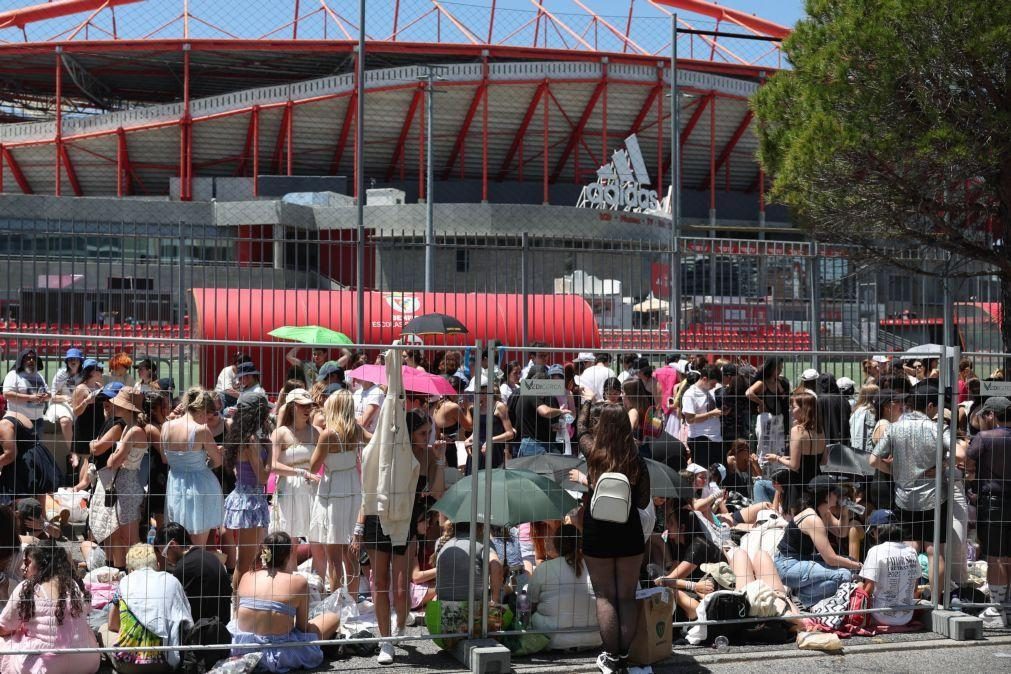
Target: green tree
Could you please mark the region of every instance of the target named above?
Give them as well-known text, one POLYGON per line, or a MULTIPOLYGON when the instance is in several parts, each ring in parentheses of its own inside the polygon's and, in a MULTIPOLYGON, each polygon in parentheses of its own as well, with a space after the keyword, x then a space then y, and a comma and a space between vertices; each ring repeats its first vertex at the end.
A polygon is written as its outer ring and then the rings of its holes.
POLYGON ((754 98, 762 163, 773 178, 772 198, 791 207, 799 223, 819 239, 861 246, 870 258, 954 279, 995 273, 1001 280, 1003 350, 1011 352, 1011 263, 1006 246, 1011 216, 1011 93, 1008 72, 1011 62, 1011 13, 1007 3, 993 0, 806 0, 807 15, 783 44, 793 68, 776 73, 754 98), (906 247, 943 250, 951 256, 948 264, 923 265, 894 259, 889 251, 906 247))

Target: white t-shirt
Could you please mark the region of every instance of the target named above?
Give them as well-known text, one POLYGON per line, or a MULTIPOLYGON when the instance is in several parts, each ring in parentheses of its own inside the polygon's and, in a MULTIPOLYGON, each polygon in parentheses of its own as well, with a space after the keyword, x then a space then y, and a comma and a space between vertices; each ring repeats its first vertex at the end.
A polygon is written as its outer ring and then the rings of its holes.
POLYGON ((216 380, 215 391, 223 393, 229 389, 238 390, 238 384, 236 372, 231 366, 227 366, 221 370, 216 380))
POLYGON ((597 647, 601 643, 598 626, 595 598, 587 569, 584 564, 581 575, 577 577, 565 559, 559 557, 544 562, 537 566, 528 583, 528 596, 532 604, 536 604, 536 612, 531 615, 531 626, 538 630, 553 630, 571 628, 586 628, 587 632, 552 634, 550 647, 554 649, 584 648, 597 647))
POLYGON ((48 391, 47 387, 43 378, 38 372, 33 373, 19 372, 11 370, 6 375, 3 381, 2 389, 6 399, 8 409, 12 412, 19 413, 33 421, 40 419, 45 414, 46 402, 36 403, 28 402, 21 400, 13 400, 5 394, 12 392, 23 394, 34 394, 48 391))
MULTIPOLYGON (((914 601, 914 591, 921 574, 921 569, 916 551, 912 547, 900 542, 885 542, 870 549, 859 576, 875 583, 871 608, 911 605, 914 601)), ((907 624, 913 618, 913 610, 875 613, 873 618, 882 624, 898 626, 907 624)))
POLYGON ((614 374, 609 367, 601 363, 598 363, 586 369, 579 377, 579 381, 582 386, 592 389, 594 393, 594 399, 600 402, 603 398, 603 386, 606 380, 614 376, 614 374))
MULTIPOLYGON (((379 385, 373 384, 366 388, 359 388, 353 394, 353 398, 355 409, 355 414, 359 419, 363 417, 366 410, 369 406, 373 406, 381 407, 385 398, 385 394, 379 385)), ((378 423, 379 415, 377 411, 373 416, 369 424, 363 427, 369 432, 373 433, 378 423)))
MULTIPOLYGON (((716 403, 712 393, 704 390, 697 384, 690 386, 685 392, 682 401, 682 412, 686 414, 701 414, 715 409, 716 403)), ((689 423, 689 438, 706 437, 714 441, 721 442, 722 438, 720 417, 715 416, 704 420, 689 423)))

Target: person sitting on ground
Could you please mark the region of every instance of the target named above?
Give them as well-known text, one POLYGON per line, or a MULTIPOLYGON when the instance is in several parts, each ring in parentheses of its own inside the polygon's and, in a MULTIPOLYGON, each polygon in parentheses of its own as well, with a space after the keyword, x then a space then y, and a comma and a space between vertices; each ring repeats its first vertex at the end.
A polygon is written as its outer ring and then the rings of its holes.
MULTIPOLYGON (((193 623, 189 602, 180 582, 170 574, 157 570, 158 564, 155 551, 151 545, 137 543, 130 548, 126 556, 127 576, 122 579, 110 613, 107 630, 100 631, 106 647, 149 647, 178 646, 181 641, 181 633, 185 625, 193 623)), ((134 672, 163 671, 177 668, 181 661, 179 650, 153 651, 129 650, 113 652, 111 658, 114 668, 134 672)))
POLYGON ((533 629, 552 632, 549 648, 558 650, 599 648, 602 643, 597 622, 596 601, 589 575, 583 560, 581 533, 574 525, 563 524, 556 536, 555 545, 559 552, 559 557, 544 562, 536 568, 528 583, 527 590, 532 609, 529 626, 533 629))
POLYGON ((38 650, 31 654, 13 654, 0 656, 0 674, 92 674, 98 671, 101 656, 95 651, 66 654, 46 653, 54 649, 80 649, 97 648, 98 643, 87 622, 88 605, 84 591, 76 580, 70 560, 65 550, 52 541, 29 544, 24 553, 24 580, 18 584, 0 615, 0 651, 38 650))
MULTIPOLYGON (((666 533, 671 558, 679 561, 665 575, 654 575, 654 585, 676 588, 676 608, 687 618, 693 620, 697 617, 696 611, 704 596, 722 588, 703 570, 702 565, 728 563, 734 575, 734 589, 743 590, 751 581, 760 580, 776 592, 785 594, 785 589, 776 570, 772 559, 765 551, 759 551, 752 557, 744 549, 733 547, 721 548, 711 537, 705 527, 705 523, 692 510, 691 501, 674 501, 667 510, 666 533)), ((661 570, 650 564, 649 575, 659 574, 661 570)))
POLYGON ((230 601, 232 590, 231 576, 216 554, 200 546, 194 546, 186 529, 180 523, 170 522, 158 531, 155 541, 160 569, 169 571, 181 584, 189 602, 194 621, 215 617, 222 618, 229 615, 231 610, 230 601))
MULTIPOLYGON (((921 575, 921 568, 916 551, 903 541, 904 534, 892 512, 879 510, 874 515, 882 514, 868 525, 868 530, 872 530, 877 544, 870 548, 859 575, 864 589, 871 598, 870 608, 875 609, 900 606, 911 606, 914 601, 914 594, 921 575)), ((872 614, 873 621, 878 624, 892 626, 904 626, 913 619, 913 609, 881 612, 872 614)))
MULTIPOLYGON (((309 590, 306 578, 294 573, 296 567, 292 538, 285 532, 275 532, 266 536, 260 547, 260 569, 246 573, 240 581, 237 593, 238 603, 235 620, 228 626, 233 635, 233 645, 252 644, 260 646, 256 651, 262 654, 259 667, 270 672, 287 672, 293 669, 312 669, 322 664, 324 658, 321 648, 307 642, 332 638, 338 628, 339 615, 326 611, 310 621, 308 617, 309 590), (283 646, 300 642, 300 646, 283 646)), ((244 649, 233 649, 233 655, 242 655, 254 651, 244 649)))
POLYGON ((781 580, 792 589, 801 603, 808 607, 835 593, 841 583, 850 581, 853 572, 861 570, 861 563, 836 553, 831 544, 826 525, 818 511, 819 506, 825 505, 829 510, 837 506, 841 491, 833 479, 824 475, 811 480, 794 510, 794 518, 788 525, 775 558, 775 566, 781 580))

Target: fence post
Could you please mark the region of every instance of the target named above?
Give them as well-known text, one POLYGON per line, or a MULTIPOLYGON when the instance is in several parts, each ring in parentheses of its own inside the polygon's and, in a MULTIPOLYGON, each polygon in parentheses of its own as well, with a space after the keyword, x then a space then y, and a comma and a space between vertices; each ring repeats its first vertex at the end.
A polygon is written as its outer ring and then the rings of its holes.
MULTIPOLYGON (((185 246, 184 225, 181 219, 178 224, 178 264, 179 268, 178 303, 178 319, 180 340, 182 340, 185 326, 185 309, 186 305, 185 292, 185 261, 184 252, 185 246)), ((178 347, 179 364, 178 368, 179 378, 176 389, 183 392, 186 388, 185 365, 185 343, 180 341, 178 347)))
POLYGON ((819 352, 821 347, 820 332, 820 290, 818 280, 818 274, 819 260, 817 256, 817 246, 816 242, 811 242, 811 255, 807 260, 807 273, 810 305, 809 310, 809 332, 811 340, 812 358, 812 367, 819 369, 819 352))
MULTIPOLYGON (((943 597, 945 610, 951 608, 951 579, 955 576, 956 565, 961 565, 965 554, 964 544, 956 554, 951 554, 952 547, 956 542, 954 520, 956 512, 955 504, 955 482, 957 475, 955 458, 957 443, 957 388, 959 373, 959 363, 961 359, 961 349, 957 339, 949 362, 941 361, 949 367, 940 366, 940 371, 945 372, 950 388, 952 418, 949 424, 948 481, 946 495, 948 506, 948 519, 943 524, 947 529, 948 548, 945 555, 946 560, 944 582, 945 591, 943 597)), ((954 332, 954 307, 949 278, 944 278, 943 283, 944 323, 944 343, 946 352, 949 340, 954 332)))
POLYGON ((520 290, 522 306, 521 332, 522 336, 522 347, 528 346, 529 340, 529 305, 528 301, 529 287, 528 281, 529 263, 529 234, 524 231, 521 238, 521 249, 520 290))
MULTIPOLYGON (((475 535, 478 515, 478 491, 477 486, 480 473, 474 470, 474 464, 472 460, 471 483, 471 503, 469 545, 469 559, 474 560, 477 552, 475 535)), ((474 612, 475 580, 473 569, 469 567, 468 574, 469 599, 468 604, 468 639, 474 639, 474 612)), ((475 361, 475 366, 471 374, 479 378, 481 371, 481 355, 482 344, 481 340, 477 340, 474 347, 475 361)), ((480 437, 480 429, 482 421, 478 413, 473 418, 473 436, 480 437)), ((482 625, 482 635, 486 633, 486 625, 482 625)), ((486 608, 482 613, 487 613, 486 608)))
MULTIPOLYGON (((483 528, 482 546, 482 625, 481 638, 488 638, 488 612, 490 589, 489 583, 490 561, 490 531, 492 519, 492 490, 493 474, 492 470, 493 442, 493 425, 495 406, 493 401, 495 357, 494 346, 490 340, 487 354, 489 366, 486 374, 489 391, 484 395, 486 407, 485 414, 485 451, 479 445, 476 449, 477 458, 472 459, 472 474, 476 474, 473 466, 480 466, 482 452, 483 453, 484 497, 485 526, 483 528)), ((479 392, 481 381, 481 353, 477 351, 475 390, 479 392)), ((500 596, 493 599, 498 603, 500 596)))

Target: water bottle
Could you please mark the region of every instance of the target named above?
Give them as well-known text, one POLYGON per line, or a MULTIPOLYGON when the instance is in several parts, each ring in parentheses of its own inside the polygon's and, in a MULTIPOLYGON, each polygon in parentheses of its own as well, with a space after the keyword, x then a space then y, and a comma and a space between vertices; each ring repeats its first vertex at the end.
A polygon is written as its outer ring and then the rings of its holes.
POLYGON ((525 630, 529 625, 531 609, 531 604, 525 588, 518 593, 516 602, 517 618, 518 627, 525 630))
POLYGON ((153 525, 149 527, 147 534, 147 543, 153 546, 155 542, 157 533, 157 528, 153 525))
POLYGON ((718 635, 713 641, 713 648, 720 652, 725 652, 729 649, 730 643, 728 638, 724 635, 718 635))

